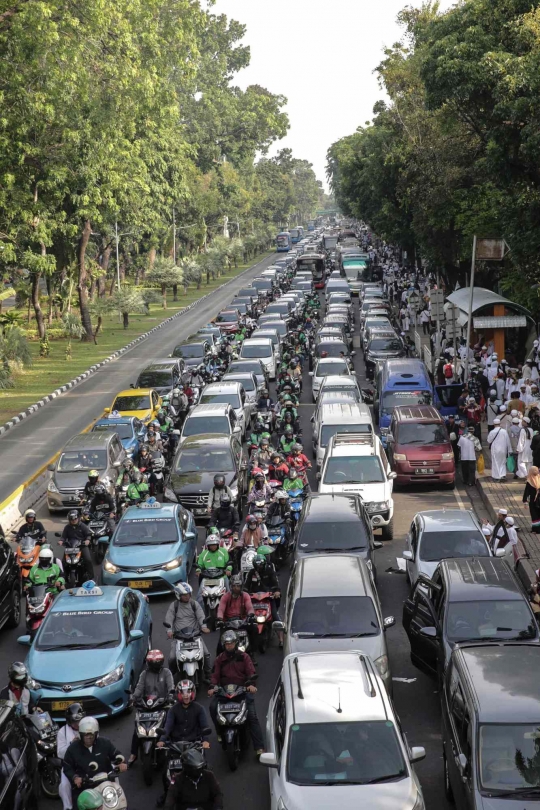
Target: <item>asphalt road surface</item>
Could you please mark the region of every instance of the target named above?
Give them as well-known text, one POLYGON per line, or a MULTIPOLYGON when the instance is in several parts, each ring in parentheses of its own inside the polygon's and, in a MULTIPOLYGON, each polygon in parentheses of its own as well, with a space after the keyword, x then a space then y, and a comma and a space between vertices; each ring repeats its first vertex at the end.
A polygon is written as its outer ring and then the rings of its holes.
MULTIPOLYGON (((413 666, 410 660, 408 640, 401 624, 402 606, 408 592, 404 574, 397 572, 396 559, 404 549, 404 537, 416 511, 437 508, 473 508, 468 495, 460 486, 455 492, 420 486, 395 492, 394 540, 375 552, 378 572, 378 584, 384 615, 396 616, 396 625, 388 630, 388 644, 394 684, 394 703, 410 745, 421 745, 426 748, 427 758, 416 766, 422 785, 427 808, 446 810, 451 807, 444 797, 439 702, 435 683, 413 666)), ((242 807, 246 801, 262 810, 269 807, 268 775, 265 768, 256 762, 250 748, 236 773, 229 773, 221 748, 216 743, 214 733, 208 759, 223 787, 226 807, 242 807)), ((281 665, 281 653, 275 643, 264 656, 259 656, 259 676, 256 703, 259 718, 264 729, 266 711, 281 665)), ((136 766, 121 778, 128 797, 129 810, 149 810, 161 790, 161 774, 157 774, 152 788, 145 787, 140 769, 136 766)), ((102 734, 112 739, 128 757, 133 727, 133 716, 125 715, 102 723, 102 734)), ((4 673, 10 661, 25 658, 25 648, 18 645, 15 638, 25 630, 22 621, 19 631, 1 631, 0 672, 4 673)), ((162 623, 170 598, 154 598, 151 603, 154 630, 153 646, 168 651, 168 644, 162 623)), ((311 455, 311 428, 310 417, 313 411, 310 380, 306 370, 300 412, 307 455, 311 455)), ((44 506, 38 512, 50 533, 60 530, 64 521, 61 517, 50 519, 44 506)), ((82 401, 70 403, 68 396, 55 403, 56 408, 69 407, 63 418, 67 423, 82 401)), ((181 329, 183 334, 208 320, 209 312, 207 308, 204 313, 199 312, 199 322, 188 327, 183 323, 181 329)), ((149 341, 141 347, 138 361, 154 356, 149 341)), ((103 392, 101 375, 95 375, 87 385, 89 397, 92 386, 103 392)), ((109 402, 113 383, 109 379, 107 397, 97 393, 91 403, 109 402)), ((359 352, 354 360, 361 383, 365 383, 362 360, 359 352)), ((217 637, 215 633, 205 638, 212 655, 215 651, 217 637)), ((59 803, 43 800, 39 806, 45 810, 58 809, 59 803)), ((136 362, 128 358, 129 368, 122 372, 126 381, 136 362)), ((179 335, 176 331, 167 338, 166 348, 172 345, 179 335)), ((226 297, 219 297, 225 304, 235 291, 228 288, 226 297)), ((283 591, 288 575, 286 569, 281 575, 283 591)), ((46 432, 47 448, 54 452, 50 437, 46 432)), ((204 693, 199 697, 204 706, 210 702, 204 693)), ((311 487, 316 490, 316 481, 312 474, 311 487)), ((68 433, 74 433, 74 424, 70 423, 68 433)), ((12 487, 19 481, 12 475, 12 487)), ((201 545, 204 533, 201 529, 199 541, 201 545)), ((41 438, 42 433, 36 431, 36 439, 41 438)), ((17 429, 12 435, 23 436, 17 429)), ((89 408, 83 421, 88 420, 89 408)))

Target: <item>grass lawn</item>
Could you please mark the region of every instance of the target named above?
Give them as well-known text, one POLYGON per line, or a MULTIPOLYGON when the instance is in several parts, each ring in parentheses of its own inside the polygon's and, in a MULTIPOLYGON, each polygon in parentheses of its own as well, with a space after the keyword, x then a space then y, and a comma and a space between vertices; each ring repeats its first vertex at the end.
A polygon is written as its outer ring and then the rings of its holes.
POLYGON ((172 302, 172 291, 169 297, 167 309, 163 309, 159 304, 150 305, 150 315, 137 314, 129 315, 129 328, 125 329, 117 316, 108 316, 103 319, 103 326, 97 337, 98 345, 72 340, 72 359, 67 361, 65 357, 66 339, 50 340, 50 354, 48 358, 39 358, 39 341, 30 344, 35 359, 32 367, 15 375, 15 388, 0 391, 0 425, 26 408, 85 371, 94 364, 101 361, 142 334, 255 264, 271 253, 265 253, 207 285, 203 284, 200 290, 189 288, 186 296, 180 294, 177 302, 172 302))

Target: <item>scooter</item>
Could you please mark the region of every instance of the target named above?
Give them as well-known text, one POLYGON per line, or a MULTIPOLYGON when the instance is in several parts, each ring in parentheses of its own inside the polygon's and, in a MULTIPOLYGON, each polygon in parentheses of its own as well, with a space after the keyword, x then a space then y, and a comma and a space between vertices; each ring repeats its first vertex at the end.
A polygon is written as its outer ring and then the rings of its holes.
POLYGON ((250 594, 255 614, 257 630, 259 635, 258 638, 258 652, 265 653, 270 643, 272 632, 272 616, 271 601, 274 597, 272 592, 259 592, 250 594))
POLYGON ((97 511, 90 515, 90 519, 88 527, 92 533, 92 546, 97 564, 101 564, 104 558, 107 548, 111 533, 109 527, 108 521, 109 507, 105 505, 107 514, 105 514, 105 510, 98 507, 97 511))
POLYGON ((289 499, 289 503, 293 519, 296 527, 297 526, 301 516, 304 503, 304 487, 288 491, 289 499))
POLYGON ((217 610, 221 598, 226 591, 225 571, 221 568, 210 568, 205 570, 201 579, 199 587, 201 590, 204 606, 206 618, 206 623, 210 630, 214 630, 215 626, 217 610))
MULTIPOLYGON (((64 576, 67 588, 74 588, 82 585, 85 580, 86 568, 82 555, 82 546, 78 545, 74 547, 64 547, 64 558, 63 562, 64 576)), ((55 536, 61 538, 61 533, 55 531, 55 536)))
POLYGON ((62 761, 57 756, 57 741, 58 727, 48 712, 40 711, 25 716, 25 722, 34 741, 37 753, 38 768, 41 788, 45 796, 56 800, 59 796, 59 789, 62 772, 62 761))
POLYGON ((250 654, 250 645, 249 636, 247 631, 248 621, 245 619, 230 619, 224 622, 218 623, 218 627, 220 631, 220 634, 230 629, 234 631, 238 638, 238 650, 250 654))
POLYGON ((103 799, 104 808, 118 810, 127 810, 127 799, 124 791, 117 780, 118 771, 117 767, 108 773, 98 771, 99 766, 97 762, 91 762, 88 767, 95 772, 93 776, 84 778, 82 785, 83 789, 93 789, 100 793, 103 799))
POLYGON ((51 607, 55 597, 49 592, 46 584, 39 585, 32 585, 26 593, 26 629, 32 640, 33 639, 51 607))
POLYGON ((253 561, 257 554, 256 550, 253 547, 249 546, 245 548, 242 554, 240 562, 240 571, 243 581, 245 582, 247 578, 248 573, 252 570, 253 566, 253 561))
POLYGON ((291 550, 291 529, 286 519, 279 515, 275 515, 267 521, 268 538, 267 543, 274 551, 272 559, 278 569, 283 565, 291 550))
POLYGON ((149 695, 139 700, 136 705, 135 728, 139 743, 139 748, 144 782, 149 787, 153 781, 153 771, 158 765, 158 750, 156 746, 160 729, 164 725, 167 709, 172 705, 172 701, 167 699, 149 695))
MULTIPOLYGON (((32 532, 25 535, 18 544, 16 551, 16 557, 21 573, 23 581, 27 578, 32 567, 38 563, 39 554, 41 550, 42 541, 38 539, 37 533, 32 532)), ((16 535, 18 533, 13 529, 12 534, 16 535)))
MULTIPOLYGON (((176 659, 178 676, 177 682, 183 679, 188 679, 192 681, 197 689, 202 681, 204 662, 204 649, 202 640, 198 630, 194 634, 188 631, 174 631, 173 637, 176 641, 176 659)), ((170 629, 170 624, 164 623, 165 628, 170 629)))
MULTIPOLYGON (((168 759, 166 773, 164 779, 165 795, 174 783, 176 778, 183 771, 182 755, 185 751, 193 749, 197 750, 204 754, 204 750, 202 747, 202 741, 182 741, 172 742, 166 743, 166 748, 168 755, 168 759)), ((210 733, 210 729, 203 729, 204 732, 210 733)), ((197 810, 197 808, 192 809, 197 810)))
POLYGON ((217 715, 217 722, 220 727, 222 741, 221 745, 226 754, 229 767, 231 771, 235 771, 238 766, 242 750, 247 749, 249 741, 247 723, 247 681, 245 686, 230 684, 225 687, 218 687, 215 694, 218 698, 217 715))

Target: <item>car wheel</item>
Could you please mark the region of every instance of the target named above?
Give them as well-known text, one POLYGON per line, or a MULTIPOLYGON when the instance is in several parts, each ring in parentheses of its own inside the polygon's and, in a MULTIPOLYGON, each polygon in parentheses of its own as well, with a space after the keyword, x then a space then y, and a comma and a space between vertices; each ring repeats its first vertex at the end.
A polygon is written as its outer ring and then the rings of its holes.
POLYGON ((382 534, 381 536, 383 541, 392 541, 394 536, 393 517, 387 525, 382 527, 382 534))
POLYGON ((444 788, 445 796, 449 802, 454 803, 454 797, 449 777, 448 767, 446 755, 443 748, 443 770, 444 788))
POLYGON ((11 598, 11 604, 9 617, 6 623, 7 627, 12 629, 18 627, 21 615, 21 608, 20 606, 21 598, 19 590, 15 587, 12 591, 11 598))

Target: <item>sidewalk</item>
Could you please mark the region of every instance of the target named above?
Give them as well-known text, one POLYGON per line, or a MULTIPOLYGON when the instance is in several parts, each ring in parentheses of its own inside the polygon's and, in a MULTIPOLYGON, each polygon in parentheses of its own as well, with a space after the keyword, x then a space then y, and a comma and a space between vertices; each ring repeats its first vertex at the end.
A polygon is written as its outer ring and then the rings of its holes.
POLYGON ((521 479, 515 480, 509 472, 506 484, 494 483, 491 477, 491 459, 489 449, 483 441, 483 450, 486 466, 484 474, 477 476, 476 486, 491 518, 494 519, 499 508, 505 508, 515 521, 515 526, 520 528, 518 545, 519 559, 515 569, 524 585, 528 587, 536 581, 535 571, 540 567, 540 535, 535 534, 530 531, 530 518, 528 505, 522 502, 525 480, 521 479))

